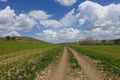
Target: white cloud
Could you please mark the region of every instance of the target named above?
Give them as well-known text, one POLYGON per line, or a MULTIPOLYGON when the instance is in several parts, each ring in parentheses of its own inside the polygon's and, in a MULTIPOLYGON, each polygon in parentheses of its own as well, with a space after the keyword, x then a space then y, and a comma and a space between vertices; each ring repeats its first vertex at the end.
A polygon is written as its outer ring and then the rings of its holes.
POLYGON ((8 36, 21 36, 18 32, 14 31, 12 31, 7 34, 6 35, 6 36, 10 35, 8 36))
MULTIPOLYGON (((53 20, 57 23, 60 23, 60 26, 57 27, 61 27, 61 28, 57 30, 53 30, 51 29, 52 32, 56 34, 53 38, 52 36, 52 41, 50 37, 49 40, 47 41, 56 42, 67 42, 72 41, 85 39, 89 37, 95 39, 111 39, 120 38, 120 8, 120 4, 112 4, 104 6, 101 5, 97 3, 90 1, 86 1, 82 3, 81 3, 78 8, 78 12, 75 12, 75 9, 74 9, 67 13, 64 17, 59 20, 53 20), (76 23, 78 23, 78 25, 79 26, 75 27, 79 29, 74 29, 76 23), (71 27, 73 28, 70 28, 71 27)), ((54 25, 56 23, 52 24, 52 22, 51 23, 52 25, 48 24, 45 25, 55 26, 54 25)), ((41 39, 46 40, 48 40, 41 37, 40 37, 41 39)), ((44 33, 40 33, 41 35, 44 33)), ((49 23, 51 22, 47 22, 49 23)))
POLYGON ((48 42, 55 42, 57 39, 57 33, 52 30, 43 30, 43 32, 41 33, 36 33, 36 34, 39 38, 40 39, 41 39, 48 42))
POLYGON ((79 37, 78 37, 80 33, 80 31, 76 29, 70 28, 64 28, 57 31, 49 30, 43 30, 43 32, 35 34, 40 38, 38 39, 41 39, 45 41, 56 43, 61 42, 67 42, 79 40, 79 37))
POLYGON ((82 25, 87 24, 85 23, 89 23, 87 26, 92 28, 100 26, 104 28, 105 27, 110 26, 114 26, 118 27, 117 23, 119 23, 120 21, 120 4, 112 4, 105 6, 103 6, 97 3, 90 1, 86 1, 82 3, 79 5, 79 11, 80 15, 79 20, 81 22, 83 21, 82 25))
POLYGON ((7 2, 9 0, 0 0, 2 2, 7 2))
POLYGON ((61 23, 60 22, 56 20, 50 19, 49 18, 53 16, 48 14, 44 11, 42 10, 35 10, 30 12, 29 11, 29 16, 35 20, 37 20, 39 25, 41 25, 45 27, 49 27, 53 28, 51 27, 55 28, 60 27, 61 23))
POLYGON ((14 29, 13 26, 14 22, 14 18, 16 15, 14 12, 14 10, 10 10, 12 9, 8 6, 3 10, 0 10, 0 31, 13 30, 14 29))
POLYGON ((64 6, 71 6, 77 2, 77 0, 54 0, 64 6))
POLYGON ((9 32, 0 31, 0 37, 13 36, 21 36, 18 32, 14 31, 7 31, 9 32))
POLYGON ((29 31, 30 30, 36 25, 36 21, 35 21, 27 15, 23 14, 20 14, 20 15, 16 17, 14 25, 17 30, 29 31))
POLYGON ((83 23, 84 25, 87 19, 86 15, 85 17, 84 15, 83 17, 79 19, 79 26, 80 24, 82 27, 83 23))
POLYGON ((51 42, 63 42, 79 40, 84 39, 88 37, 90 37, 94 39, 109 39, 120 38, 120 4, 112 4, 104 6, 101 5, 97 3, 90 1, 85 1, 79 5, 78 9, 73 9, 70 11, 63 17, 58 20, 53 19, 52 16, 53 15, 50 15, 46 12, 42 10, 34 10, 29 12, 25 14, 20 13, 19 15, 16 15, 14 10, 9 7, 9 6, 2 10, 0 10, 0 36, 4 34, 7 34, 13 31, 13 32, 17 34, 18 31, 30 31, 35 26, 44 26, 42 32, 36 34, 40 39, 51 42), (44 30, 47 29, 49 30, 44 30))
POLYGON ((84 30, 83 31, 87 38, 88 37, 92 37, 94 39, 112 39, 116 37, 117 36, 117 39, 120 34, 120 25, 119 27, 120 19, 120 4, 112 4, 104 6, 101 5, 97 3, 90 1, 86 1, 80 4, 78 9, 79 11, 76 15, 79 19, 79 27, 82 27, 84 30), (116 33, 117 31, 117 34, 116 33))
POLYGON ((90 31, 89 30, 85 30, 83 31, 78 29, 70 28, 62 28, 64 29, 55 30, 49 29, 51 30, 43 30, 43 32, 37 33, 35 34, 39 37, 36 38, 38 38, 45 41, 55 43, 69 42, 73 42, 86 39, 87 38, 98 39, 102 40, 103 39, 112 39, 119 38, 120 36, 120 31, 118 31, 114 33, 113 29, 114 30, 117 30, 112 28, 108 30, 103 30, 100 28, 95 28, 90 31), (116 34, 118 35, 115 35, 116 34))
POLYGON ((59 30, 59 32, 57 36, 59 37, 59 40, 57 41, 62 42, 69 42, 79 40, 79 37, 80 31, 76 29, 70 28, 66 28, 59 30))
POLYGON ((71 11, 67 13, 64 17, 59 20, 45 19, 47 20, 40 20, 40 24, 47 27, 50 27, 53 28, 51 27, 56 28, 62 28, 69 27, 73 27, 73 25, 79 21, 76 20, 78 20, 76 16, 75 15, 75 9, 72 9, 71 11))
POLYGON ((29 16, 30 16, 36 20, 45 20, 52 16, 53 15, 48 15, 45 11, 41 10, 34 10, 30 12, 29 11, 29 16))
POLYGON ((60 22, 63 27, 72 27, 70 26, 74 27, 72 26, 77 22, 77 18, 75 16, 75 9, 73 9, 65 15, 61 20, 60 18, 60 22))
POLYGON ((19 16, 16 15, 14 10, 9 7, 11 6, 7 6, 5 9, 1 10, 0 11, 0 30, 1 34, 0 32, 0 37, 8 34, 12 35, 13 31, 15 34, 15 32, 18 33, 16 32, 22 30, 23 31, 27 31, 31 29, 35 26, 36 22, 36 21, 29 16, 27 15, 29 14, 19 14, 19 16))
POLYGON ((59 21, 55 20, 44 20, 40 21, 40 24, 46 27, 52 27, 56 28, 61 26, 61 23, 59 21))

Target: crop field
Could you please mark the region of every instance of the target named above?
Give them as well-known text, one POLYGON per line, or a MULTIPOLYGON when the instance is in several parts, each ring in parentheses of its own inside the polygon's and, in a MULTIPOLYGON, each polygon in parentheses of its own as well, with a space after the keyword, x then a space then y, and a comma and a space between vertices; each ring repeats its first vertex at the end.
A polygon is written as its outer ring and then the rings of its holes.
POLYGON ((111 70, 116 74, 120 75, 120 45, 72 45, 71 47, 73 48, 81 54, 89 56, 89 57, 94 59, 97 60, 101 61, 102 63, 103 64, 104 64, 105 69, 111 70))
POLYGON ((50 44, 41 42, 36 43, 32 42, 34 43, 30 42, 25 42, 19 41, 21 42, 17 41, 2 41, 4 42, 0 42, 0 55, 3 55, 7 53, 8 54, 14 52, 22 51, 27 50, 39 48, 43 49, 46 48, 47 45, 48 47, 51 46, 50 44), (37 46, 37 44, 38 44, 38 45, 37 46))
POLYGON ((120 46, 118 45, 75 45, 73 44, 69 46, 70 45, 55 44, 51 44, 43 41, 39 41, 31 38, 23 38, 22 40, 18 40, 14 41, 13 40, 5 41, 1 41, 0 44, 0 80, 110 80, 108 79, 114 80, 118 80, 120 79, 119 74, 120 76, 120 46), (100 62, 101 63, 97 63, 98 65, 96 66, 96 63, 93 63, 92 64, 92 60, 95 60, 100 62), (107 73, 110 72, 110 74, 106 76, 101 75, 104 74, 107 69, 107 73), (105 70, 104 73, 98 73, 101 72, 101 71, 95 68, 97 68, 105 70), (91 59, 91 61, 86 57, 84 57, 84 55, 89 56, 89 59, 91 59), (95 65, 95 66, 91 66, 91 65, 95 65), (92 72, 92 76, 91 74, 92 72))
POLYGON ((57 56, 61 55, 59 54, 62 50, 62 49, 61 45, 55 45, 47 43, 39 42, 35 43, 30 42, 14 41, 4 41, 0 43, 0 80, 33 80, 35 78, 36 74, 36 72, 43 69, 56 60, 57 56))

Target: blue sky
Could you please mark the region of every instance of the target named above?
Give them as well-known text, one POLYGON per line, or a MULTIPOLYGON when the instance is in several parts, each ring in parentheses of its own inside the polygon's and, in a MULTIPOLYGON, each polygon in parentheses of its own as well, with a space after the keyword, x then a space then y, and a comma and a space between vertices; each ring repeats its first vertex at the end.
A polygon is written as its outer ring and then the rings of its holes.
POLYGON ((85 39, 89 37, 95 39, 109 39, 120 38, 120 26, 119 28, 120 22, 120 1, 118 0, 70 0, 22 0, 0 0, 0 36, 3 37, 8 35, 13 36, 28 36, 32 37, 49 42, 56 43, 63 42, 67 42, 81 40, 85 39))

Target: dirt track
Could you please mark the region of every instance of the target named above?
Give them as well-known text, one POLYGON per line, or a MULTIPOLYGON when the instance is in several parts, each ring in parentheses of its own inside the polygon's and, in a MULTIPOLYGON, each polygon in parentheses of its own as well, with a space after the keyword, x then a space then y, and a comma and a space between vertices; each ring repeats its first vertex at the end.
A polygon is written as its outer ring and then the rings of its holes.
POLYGON ((104 80, 102 76, 99 72, 100 71, 98 71, 94 68, 88 63, 87 59, 77 53, 77 52, 70 48, 71 51, 78 61, 78 63, 81 67, 81 68, 84 72, 84 73, 89 80, 104 80))
MULTIPOLYGON (((45 74, 49 74, 49 76, 45 76, 47 77, 43 80, 104 80, 106 79, 103 79, 102 74, 98 73, 100 72, 98 71, 92 66, 90 65, 92 64, 89 64, 88 60, 84 57, 80 55, 75 51, 73 49, 69 48, 70 50, 78 61, 78 63, 80 66, 82 70, 79 71, 79 73, 83 73, 81 74, 83 75, 79 74, 79 78, 78 76, 76 79, 72 76, 67 75, 69 76, 67 77, 66 76, 67 74, 66 73, 68 69, 69 67, 70 69, 69 62, 68 53, 66 48, 64 48, 64 51, 62 55, 58 64, 56 64, 58 65, 51 68, 54 70, 50 70, 50 75, 48 72, 45 74), (85 78, 84 76, 85 74, 85 78), (68 78, 69 77, 69 79, 68 78)), ((75 74, 73 70, 72 73, 70 71, 69 74, 74 74, 77 75, 76 72, 75 74)), ((39 78, 37 79, 36 77, 36 80, 39 80, 39 78)))
POLYGON ((68 58, 67 50, 68 49, 64 48, 64 51, 60 61, 56 67, 53 71, 52 73, 48 78, 48 80, 64 80, 65 76, 65 73, 67 68, 68 58))

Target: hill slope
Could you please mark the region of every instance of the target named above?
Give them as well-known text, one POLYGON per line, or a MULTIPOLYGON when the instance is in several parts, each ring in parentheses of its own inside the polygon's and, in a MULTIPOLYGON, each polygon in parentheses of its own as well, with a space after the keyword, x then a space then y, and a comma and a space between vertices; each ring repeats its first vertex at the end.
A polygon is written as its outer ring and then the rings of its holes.
POLYGON ((8 53, 6 54, 13 52, 21 51, 34 49, 38 49, 39 48, 44 49, 44 48, 52 46, 53 44, 48 43, 43 41, 28 37, 16 37, 16 39, 15 40, 9 39, 11 40, 6 40, 5 38, 1 38, 0 43, 0 55, 3 54, 8 53))

